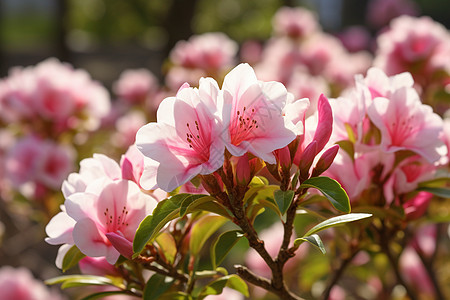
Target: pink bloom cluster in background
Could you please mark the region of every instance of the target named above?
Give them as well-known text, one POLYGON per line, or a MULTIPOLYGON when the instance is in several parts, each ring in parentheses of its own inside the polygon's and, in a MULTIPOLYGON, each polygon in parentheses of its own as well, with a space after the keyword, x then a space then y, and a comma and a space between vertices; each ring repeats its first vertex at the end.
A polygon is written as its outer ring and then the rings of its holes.
POLYGON ((51 140, 43 139, 33 135, 18 138, 14 144, 8 151, 5 157, 5 175, 16 189, 20 189, 22 193, 32 198, 39 198, 43 196, 45 189, 58 190, 61 186, 62 182, 73 169, 75 154, 75 150, 70 147, 57 144, 51 140))
POLYGON ((39 128, 43 131, 47 130, 48 134, 59 134, 67 130, 96 130, 100 124, 100 119, 108 113, 110 108, 109 96, 105 88, 92 80, 87 72, 83 70, 74 70, 70 65, 61 63, 55 59, 49 59, 33 67, 13 69, 8 77, 0 81, 0 118, 5 122, 20 122, 30 126, 33 131, 39 128))
POLYGON ((337 94, 343 89, 351 85, 355 74, 362 73, 369 68, 371 61, 369 54, 365 52, 349 53, 338 39, 322 31, 314 14, 304 8, 290 8, 284 7, 278 11, 274 18, 274 26, 276 35, 269 40, 263 50, 260 62, 255 65, 256 74, 263 80, 275 80, 285 84, 288 90, 294 93, 297 98, 306 97, 317 99, 320 94, 337 94))
POLYGON ((10 300, 14 299, 21 300, 59 300, 66 299, 56 292, 48 289, 44 284, 44 283, 35 279, 29 270, 25 268, 15 268, 8 266, 2 266, 0 269, 0 300, 10 300))
POLYGON ((124 257, 131 257, 132 251, 132 244, 137 227, 144 218, 152 212, 157 203, 156 196, 150 192, 145 193, 140 189, 138 184, 143 166, 143 156, 136 150, 130 149, 122 159, 120 167, 114 160, 98 153, 92 158, 81 160, 79 173, 71 173, 63 185, 63 193, 66 200, 59 213, 51 220, 45 229, 48 235, 47 242, 56 245, 63 244, 59 250, 56 265, 61 268, 63 257, 73 245, 77 246, 84 255, 95 257, 105 257, 110 264, 114 264, 121 253, 124 257))
POLYGON ((374 66, 378 67, 385 71, 387 75, 392 75, 404 72, 410 72, 419 86, 419 91, 427 88, 436 81, 441 84, 450 77, 450 34, 444 26, 427 17, 416 18, 407 16, 403 16, 393 20, 388 30, 380 35, 377 40, 378 48, 374 62, 374 66))
POLYGON ((366 16, 368 23, 378 30, 387 25, 388 25, 391 20, 398 17, 402 15, 417 16, 419 11, 419 10, 415 2, 410 0, 372 0, 368 2, 367 11, 367 16, 366 16))
POLYGON ((431 195, 425 192, 407 196, 405 195, 415 190, 420 182, 432 179, 436 169, 446 161, 447 149, 441 139, 443 132, 443 119, 432 111, 431 107, 422 103, 415 89, 410 74, 405 73, 389 77, 381 70, 372 68, 364 79, 361 75, 356 78, 356 87, 348 91, 341 97, 331 101, 335 122, 335 130, 332 137, 332 141, 347 143, 341 149, 334 163, 325 174, 339 181, 348 193, 351 200, 371 204, 383 205, 398 201, 404 206, 406 214, 415 219, 425 212, 431 195), (373 190, 383 190, 382 198, 375 198, 373 190), (377 199, 382 199, 383 203, 373 203, 377 199))
POLYGON ((191 37, 188 41, 179 41, 170 53, 170 57, 172 65, 168 71, 166 78, 166 85, 173 90, 177 90, 185 81, 192 85, 196 85, 201 77, 211 76, 215 78, 220 77, 234 65, 238 47, 237 43, 229 38, 223 33, 218 32, 216 33, 208 33, 191 37))

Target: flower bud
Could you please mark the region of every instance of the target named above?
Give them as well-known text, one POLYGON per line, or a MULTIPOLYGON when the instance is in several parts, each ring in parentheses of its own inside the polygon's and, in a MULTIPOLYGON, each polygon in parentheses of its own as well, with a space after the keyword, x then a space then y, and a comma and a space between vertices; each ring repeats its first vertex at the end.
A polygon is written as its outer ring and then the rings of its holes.
POLYGON ((333 162, 339 150, 339 145, 335 145, 325 151, 320 158, 317 163, 312 172, 312 177, 317 177, 329 168, 333 162))
POLYGON ((319 97, 317 106, 318 112, 318 124, 314 136, 313 140, 317 142, 317 152, 320 152, 325 146, 329 140, 332 132, 333 118, 332 114, 332 110, 327 98, 323 94, 319 97))
POLYGON ((132 259, 131 258, 133 254, 133 244, 127 239, 119 232, 107 232, 105 234, 108 239, 111 243, 114 248, 123 256, 127 258, 132 259))
POLYGON ((302 181, 306 180, 309 176, 309 170, 317 153, 317 143, 314 139, 303 151, 300 158, 299 164, 300 176, 300 180, 302 181))

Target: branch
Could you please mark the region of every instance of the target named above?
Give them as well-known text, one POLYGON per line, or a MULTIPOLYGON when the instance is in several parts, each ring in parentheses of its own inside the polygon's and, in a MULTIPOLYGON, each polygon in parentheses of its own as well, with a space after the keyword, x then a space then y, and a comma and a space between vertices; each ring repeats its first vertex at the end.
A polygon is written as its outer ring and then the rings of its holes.
POLYGON ((339 268, 335 271, 334 275, 331 280, 323 294, 323 299, 326 300, 329 298, 332 289, 337 283, 341 277, 348 265, 353 259, 360 250, 358 249, 357 249, 351 253, 347 258, 343 259, 341 264, 339 268))
POLYGON ((417 298, 415 292, 411 289, 409 285, 407 285, 403 278, 399 269, 398 261, 399 260, 394 258, 389 248, 388 244, 382 243, 381 243, 382 248, 384 252, 388 258, 396 276, 398 283, 400 283, 405 289, 407 293, 411 300, 417 300, 417 298))
POLYGON ((303 300, 299 297, 287 290, 286 286, 283 285, 283 289, 278 289, 274 287, 272 283, 267 279, 259 276, 252 272, 244 266, 239 265, 235 265, 235 268, 238 275, 245 280, 251 283, 275 294, 281 298, 279 299, 288 300, 303 300))

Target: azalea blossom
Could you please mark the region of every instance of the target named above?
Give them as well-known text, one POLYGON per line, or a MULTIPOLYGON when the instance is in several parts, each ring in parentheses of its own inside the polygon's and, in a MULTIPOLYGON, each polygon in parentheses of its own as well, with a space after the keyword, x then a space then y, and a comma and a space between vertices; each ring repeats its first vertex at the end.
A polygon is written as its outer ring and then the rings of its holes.
POLYGON ((6 174, 8 179, 10 180, 14 187, 19 188, 26 184, 41 185, 47 188, 55 190, 59 188, 64 179, 73 168, 74 154, 74 150, 68 146, 59 145, 50 140, 42 139, 36 136, 30 135, 19 139, 15 145, 9 150, 5 158, 6 174))
MULTIPOLYGON (((257 80, 255 73, 251 67, 247 64, 240 64, 229 73, 225 77, 222 89, 224 102, 223 117, 224 126, 229 129, 224 131, 223 138, 226 144, 227 149, 232 155, 241 156, 247 152, 250 152, 256 156, 270 163, 275 163, 275 158, 271 151, 282 148, 292 142, 297 135, 303 133, 303 128, 298 127, 298 121, 294 124, 291 119, 283 116, 283 112, 288 100, 288 93, 285 87, 279 82, 262 82, 257 80)), ((303 102, 298 102, 300 107, 304 107, 303 102)))
POLYGON ((440 135, 443 129, 443 122, 441 118, 433 112, 430 106, 422 104, 417 93, 413 89, 402 88, 395 91, 389 99, 381 97, 375 98, 372 103, 367 109, 368 116, 375 125, 381 132, 381 147, 388 152, 393 152, 401 150, 410 150, 422 156, 430 162, 434 162, 440 159, 446 152, 446 148, 444 144, 440 139, 440 135))
POLYGON ((93 130, 99 127, 101 118, 107 115, 110 109, 109 95, 104 87, 92 80, 86 71, 73 69, 69 64, 62 63, 55 59, 48 59, 34 66, 23 68, 16 68, 12 69, 9 76, 3 80, 0 86, 0 117, 7 121, 19 121, 28 124, 38 125, 44 121, 49 122, 52 126, 53 134, 58 134, 68 129, 79 129, 93 130))
POLYGON ((175 97, 166 98, 160 105, 157 112, 157 122, 148 124, 139 129, 136 136, 136 144, 141 152, 148 158, 146 165, 151 161, 152 167, 144 169, 143 178, 140 183, 142 187, 149 189, 154 188, 154 181, 147 177, 150 172, 152 178, 156 168, 156 182, 158 187, 169 192, 188 181, 199 174, 210 174, 222 166, 224 159, 224 143, 221 137, 222 125, 217 115, 217 97, 219 90, 217 84, 212 78, 201 80, 199 89, 192 88, 187 85, 182 86, 175 97))
POLYGON ((34 278, 31 272, 27 269, 23 267, 15 268, 8 266, 2 266, 0 269, 0 300, 9 300, 13 299, 22 300, 61 300, 66 298, 61 295, 48 289, 44 284, 44 283, 34 278))

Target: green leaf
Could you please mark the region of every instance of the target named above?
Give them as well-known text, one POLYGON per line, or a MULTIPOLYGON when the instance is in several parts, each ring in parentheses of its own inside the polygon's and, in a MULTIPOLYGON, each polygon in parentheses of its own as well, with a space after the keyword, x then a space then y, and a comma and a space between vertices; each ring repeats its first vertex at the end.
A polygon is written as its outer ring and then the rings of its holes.
POLYGON ((337 210, 348 213, 351 211, 349 199, 347 194, 345 191, 337 181, 328 177, 314 177, 304 181, 300 186, 300 188, 315 188, 322 192, 322 193, 330 202, 337 210))
POLYGON ((151 276, 146 285, 144 289, 143 295, 143 299, 146 300, 154 300, 159 299, 159 297, 171 287, 174 281, 173 280, 167 281, 166 280, 166 276, 164 276, 160 274, 153 274, 155 275, 151 276))
POLYGON ((254 176, 249 184, 250 187, 265 185, 268 185, 269 183, 269 182, 265 177, 259 176, 254 176))
POLYGON ((83 286, 94 285, 108 285, 117 286, 112 279, 100 276, 88 275, 67 275, 65 276, 61 276, 50 279, 44 282, 48 285, 52 285, 62 283, 61 288, 63 289, 71 287, 83 286))
POLYGON ((130 293, 126 291, 108 291, 104 292, 100 292, 86 296, 80 300, 89 300, 102 299, 109 296, 120 295, 126 295, 130 293))
POLYGON ((425 191, 431 193, 435 195, 446 199, 450 199, 450 189, 446 188, 434 187, 419 187, 418 190, 421 191, 425 191))
POLYGON ((321 239, 320 238, 317 234, 312 234, 312 235, 299 238, 295 239, 294 244, 294 246, 298 247, 301 243, 305 241, 309 243, 317 248, 324 254, 326 253, 326 250, 321 239))
POLYGON ((213 269, 216 269, 219 264, 224 260, 226 256, 233 247, 243 236, 243 232, 239 230, 234 230, 232 231, 228 231, 224 233, 217 237, 217 238, 213 243, 211 247, 211 258, 213 269))
POLYGON ((335 217, 331 218, 320 223, 315 226, 308 231, 304 236, 304 237, 309 236, 313 234, 328 228, 337 226, 346 223, 370 217, 372 216, 372 214, 362 213, 350 213, 352 214, 348 214, 335 217))
POLYGON ((177 246, 175 241, 173 237, 170 233, 166 232, 161 232, 163 233, 159 234, 155 240, 158 244, 160 247, 165 258, 169 263, 173 263, 175 259, 175 257, 177 253, 177 246))
POLYGON ((190 194, 177 194, 159 202, 157 206, 154 210, 152 215, 147 216, 140 224, 135 236, 133 243, 133 250, 135 253, 132 258, 136 258, 148 242, 155 238, 161 229, 170 221, 177 217, 179 213, 181 205, 185 199, 194 196, 190 194))
POLYGON ((187 213, 190 206, 199 201, 203 202, 212 201, 214 200, 214 198, 210 196, 206 195, 201 195, 197 194, 195 195, 190 195, 184 199, 182 203, 181 204, 179 214, 180 212, 180 217, 184 217, 187 213))
POLYGON ((282 215, 284 215, 290 206, 294 197, 295 192, 292 190, 283 191, 281 190, 278 190, 274 191, 274 198, 280 211, 282 215))
MULTIPOLYGON (((214 213, 225 217, 229 219, 232 218, 225 207, 221 204, 216 201, 213 197, 205 195, 201 195, 201 197, 190 197, 185 199, 182 204, 180 208, 180 217, 182 217, 189 213, 196 211, 206 211, 214 213)), ((198 195, 191 195, 194 196, 200 196, 198 195)))
POLYGON ((77 265, 78 263, 85 256, 74 244, 65 255, 63 259, 62 266, 62 271, 64 272, 73 267, 77 265))
POLYGON ((207 215, 199 220, 192 228, 191 232, 189 248, 192 256, 196 256, 200 251, 202 247, 208 238, 220 228, 227 220, 227 219, 221 216, 207 215))
POLYGON ((164 294, 158 299, 161 300, 192 300, 193 298, 189 295, 183 292, 174 292, 172 293, 164 294))
POLYGON ((231 288, 241 293, 246 297, 249 297, 248 287, 244 280, 234 274, 232 275, 224 276, 212 282, 204 287, 199 297, 201 299, 208 295, 216 295, 221 294, 224 288, 227 287, 231 288))

